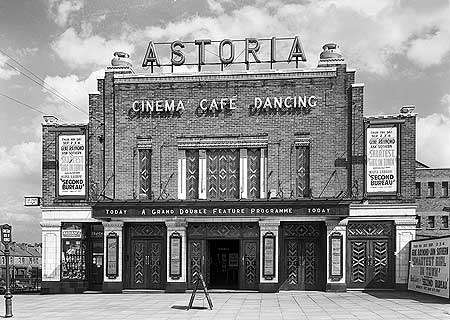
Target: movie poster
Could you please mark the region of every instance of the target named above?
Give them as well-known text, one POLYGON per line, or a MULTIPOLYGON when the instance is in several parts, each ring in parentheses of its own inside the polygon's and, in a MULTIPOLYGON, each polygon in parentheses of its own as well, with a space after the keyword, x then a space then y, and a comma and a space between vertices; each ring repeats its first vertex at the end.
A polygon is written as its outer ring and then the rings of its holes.
POLYGON ((449 257, 450 237, 443 238, 439 238, 414 241, 410 243, 410 263, 409 270, 408 289, 411 290, 438 296, 448 298, 450 297, 449 292, 449 257))
POLYGON ((366 137, 366 151, 367 155, 366 172, 366 193, 397 193, 397 150, 398 146, 397 127, 393 126, 394 127, 371 127, 367 128, 366 137))
POLYGON ((60 135, 58 141, 59 166, 58 169, 58 196, 80 196, 82 197, 86 195, 86 147, 85 135, 60 135))

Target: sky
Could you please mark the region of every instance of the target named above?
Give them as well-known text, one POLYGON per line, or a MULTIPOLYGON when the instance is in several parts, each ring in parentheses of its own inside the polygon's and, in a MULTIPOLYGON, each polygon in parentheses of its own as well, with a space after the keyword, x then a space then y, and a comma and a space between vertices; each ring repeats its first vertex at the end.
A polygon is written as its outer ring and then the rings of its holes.
POLYGON ((88 93, 96 92, 96 79, 101 78, 115 51, 129 52, 136 72, 148 72, 140 67, 148 41, 192 40, 206 38, 217 40, 228 38, 300 36, 307 59, 302 67, 316 67, 323 43, 335 42, 339 45, 349 67, 357 70, 356 81, 365 83, 364 101, 365 115, 396 114, 402 105, 415 105, 417 114, 417 159, 433 167, 450 167, 450 0, 317 0, 313 1, 253 0, 18 0, 0 0, 0 222, 13 224, 13 236, 16 241, 40 242, 40 209, 23 207, 23 195, 41 195, 41 126, 43 114, 53 115, 66 122, 87 122, 88 93), (33 81, 21 74, 27 72, 17 62, 37 76, 33 81), (70 104, 50 92, 55 89, 70 104), (25 106, 5 97, 5 95, 26 104, 25 106))

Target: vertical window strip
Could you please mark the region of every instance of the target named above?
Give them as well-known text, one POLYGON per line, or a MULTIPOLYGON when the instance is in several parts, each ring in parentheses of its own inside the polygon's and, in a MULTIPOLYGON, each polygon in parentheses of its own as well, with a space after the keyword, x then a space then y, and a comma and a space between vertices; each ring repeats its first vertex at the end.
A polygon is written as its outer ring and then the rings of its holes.
POLYGON ((186 150, 186 199, 199 199, 199 150, 191 150, 186 150))
POLYGON ((248 181, 247 186, 248 188, 247 197, 251 199, 256 199, 261 197, 261 149, 247 149, 247 162, 248 160, 247 169, 247 177, 248 181))
POLYGON ((267 148, 262 148, 260 154, 260 198, 264 199, 267 195, 267 148))
MULTIPOLYGON (((178 199, 182 200, 186 199, 186 191, 187 173, 186 152, 186 150, 178 150, 178 199)), ((197 189, 198 191, 198 186, 197 189)))
POLYGON ((306 198, 310 196, 310 146, 298 146, 297 149, 297 158, 296 156, 297 164, 296 176, 297 196, 299 198, 306 198))
POLYGON ((240 187, 240 164, 239 149, 210 149, 206 151, 207 164, 207 199, 239 199, 240 187))
POLYGON ((207 167, 206 150, 201 149, 200 151, 199 149, 199 185, 198 198, 201 199, 206 199, 207 197, 207 167))
POLYGON ((139 161, 140 175, 139 182, 139 199, 151 199, 151 149, 139 149, 139 161))
POLYGON ((240 149, 240 198, 244 199, 248 198, 248 189, 247 191, 248 185, 248 180, 247 182, 248 176, 248 154, 247 149, 240 149))

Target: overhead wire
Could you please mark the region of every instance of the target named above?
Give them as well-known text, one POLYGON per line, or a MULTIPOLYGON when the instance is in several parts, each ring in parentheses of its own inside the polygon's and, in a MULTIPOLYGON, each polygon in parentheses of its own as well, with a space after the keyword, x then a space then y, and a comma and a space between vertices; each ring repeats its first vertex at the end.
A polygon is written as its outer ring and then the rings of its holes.
MULTIPOLYGON (((30 80, 61 100, 65 102, 70 106, 83 113, 89 116, 89 113, 74 103, 60 92, 58 90, 47 84, 43 78, 36 74, 17 60, 5 52, 4 50, 0 49, 0 53, 7 57, 13 61, 18 65, 29 73, 27 74, 18 68, 14 66, 7 62, 4 63, 12 68, 30 80), (31 74, 34 78, 33 78, 28 74, 31 74)), ((101 123, 102 121, 91 115, 91 119, 92 118, 101 123)))

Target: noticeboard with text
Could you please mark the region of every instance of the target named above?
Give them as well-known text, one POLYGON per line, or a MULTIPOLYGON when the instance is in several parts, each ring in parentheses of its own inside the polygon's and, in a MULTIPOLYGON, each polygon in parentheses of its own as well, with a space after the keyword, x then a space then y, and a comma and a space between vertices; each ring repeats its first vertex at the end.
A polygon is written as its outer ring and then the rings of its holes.
POLYGON ((58 196, 67 197, 86 197, 86 142, 85 135, 78 134, 70 135, 63 134, 58 137, 58 196))
POLYGON ((410 262, 409 267, 408 290, 410 290, 433 295, 448 298, 450 298, 449 285, 449 266, 450 258, 449 254, 450 244, 450 236, 430 239, 418 240, 410 242, 410 262))
POLYGON ((366 194, 396 194, 398 190, 398 130, 397 126, 375 126, 373 127, 368 127, 366 133, 366 194))

